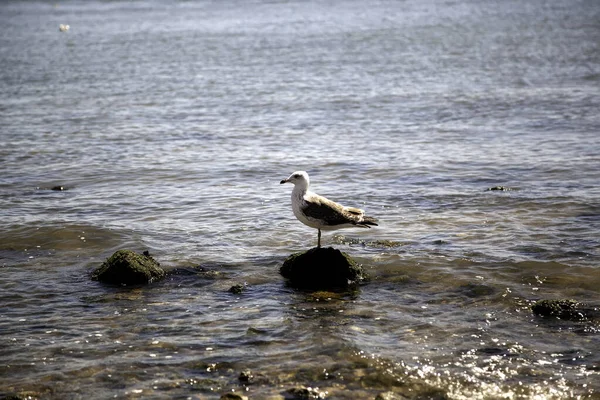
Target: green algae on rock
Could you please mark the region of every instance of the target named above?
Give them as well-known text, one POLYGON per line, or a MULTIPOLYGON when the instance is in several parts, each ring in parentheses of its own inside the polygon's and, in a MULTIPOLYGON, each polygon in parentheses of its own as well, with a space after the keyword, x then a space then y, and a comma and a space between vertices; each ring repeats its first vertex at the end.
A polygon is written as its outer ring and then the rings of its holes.
POLYGON ((319 248, 315 247, 307 251, 293 254, 286 259, 280 269, 281 275, 286 278, 292 287, 303 289, 329 289, 342 288, 344 289, 359 284, 368 278, 362 267, 358 264, 348 255, 338 250, 331 247, 325 248, 319 248))
POLYGON ((149 283, 162 279, 165 275, 165 271, 161 268, 159 263, 146 253, 142 255, 129 250, 122 249, 116 252, 92 273, 92 279, 107 283, 129 285, 149 283))

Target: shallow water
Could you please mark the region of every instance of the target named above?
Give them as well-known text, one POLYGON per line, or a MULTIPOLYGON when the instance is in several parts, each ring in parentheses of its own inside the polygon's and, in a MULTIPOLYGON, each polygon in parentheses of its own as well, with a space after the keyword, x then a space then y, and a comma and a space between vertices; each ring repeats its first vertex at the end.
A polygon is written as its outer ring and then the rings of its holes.
POLYGON ((331 399, 369 399, 389 390, 410 398, 599 398, 599 323, 541 319, 533 315, 529 305, 538 299, 571 298, 597 307, 600 303, 600 113, 600 7, 595 1, 462 2, 312 1, 304 2, 99 2, 73 3, 4 2, 0 3, 0 215, 0 394, 18 393, 36 398, 216 398, 232 389, 254 398, 280 398, 289 387, 317 387, 331 399), (343 250, 365 266, 372 280, 352 293, 307 293, 288 288, 277 270, 288 254, 315 246, 317 233, 294 220, 290 205, 291 186, 278 181, 301 168, 310 172, 314 191, 346 204, 361 207, 381 221, 377 229, 324 232, 323 243, 343 250), (171 274, 163 281, 143 287, 108 287, 89 280, 89 273, 117 249, 149 250, 171 274), (247 386, 237 378, 246 368, 254 371, 254 382, 247 386), (241 296, 226 291, 237 282, 248 284, 241 296), (58 32, 60 23, 70 24, 69 32, 58 32), (499 185, 513 190, 486 191, 499 185))

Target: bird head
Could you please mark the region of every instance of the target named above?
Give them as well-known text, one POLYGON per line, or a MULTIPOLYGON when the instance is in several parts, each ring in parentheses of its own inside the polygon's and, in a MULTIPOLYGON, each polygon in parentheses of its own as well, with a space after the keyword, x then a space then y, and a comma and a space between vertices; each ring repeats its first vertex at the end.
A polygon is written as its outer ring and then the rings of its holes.
POLYGON ((300 185, 308 187, 310 181, 309 178, 308 174, 304 171, 297 171, 293 173, 286 179, 280 180, 280 184, 288 183, 292 183, 295 185, 301 184, 300 185))

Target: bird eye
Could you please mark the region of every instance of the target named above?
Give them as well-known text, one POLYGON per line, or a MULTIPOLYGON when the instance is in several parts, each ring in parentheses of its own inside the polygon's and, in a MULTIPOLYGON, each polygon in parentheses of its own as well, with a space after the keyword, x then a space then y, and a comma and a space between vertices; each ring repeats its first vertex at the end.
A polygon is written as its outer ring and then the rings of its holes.
POLYGON ((300 174, 294 174, 293 177, 295 178, 299 178, 300 176, 300 174))

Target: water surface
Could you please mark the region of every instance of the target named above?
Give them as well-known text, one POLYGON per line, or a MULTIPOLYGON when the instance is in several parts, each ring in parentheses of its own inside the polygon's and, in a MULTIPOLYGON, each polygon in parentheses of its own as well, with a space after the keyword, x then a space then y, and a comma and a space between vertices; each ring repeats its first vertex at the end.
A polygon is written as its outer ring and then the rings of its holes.
POLYGON ((576 322, 534 317, 529 306, 538 299, 572 298, 596 307, 600 302, 600 135, 600 8, 595 1, 443 1, 166 2, 128 1, 0 3, 0 234, 0 392, 43 398, 216 398, 231 390, 255 398, 280 398, 287 389, 303 385, 317 388, 331 399, 369 399, 389 390, 410 398, 492 399, 600 398, 598 321, 576 322), (296 169, 309 171, 314 191, 348 205, 361 207, 381 221, 380 228, 323 233, 323 243, 343 250, 363 264, 373 279, 352 293, 313 294, 287 287, 277 269, 289 254, 315 246, 316 232, 294 220, 290 205, 291 186, 278 183, 296 169), (108 287, 91 281, 88 274, 116 249, 149 250, 171 274, 166 280, 143 287, 108 287), (247 386, 237 378, 246 369, 253 370, 255 381, 247 386), (248 284, 241 296, 226 291, 236 283, 248 284), (60 23, 71 25, 68 32, 57 31, 60 23), (499 185, 513 190, 485 191, 499 185))

